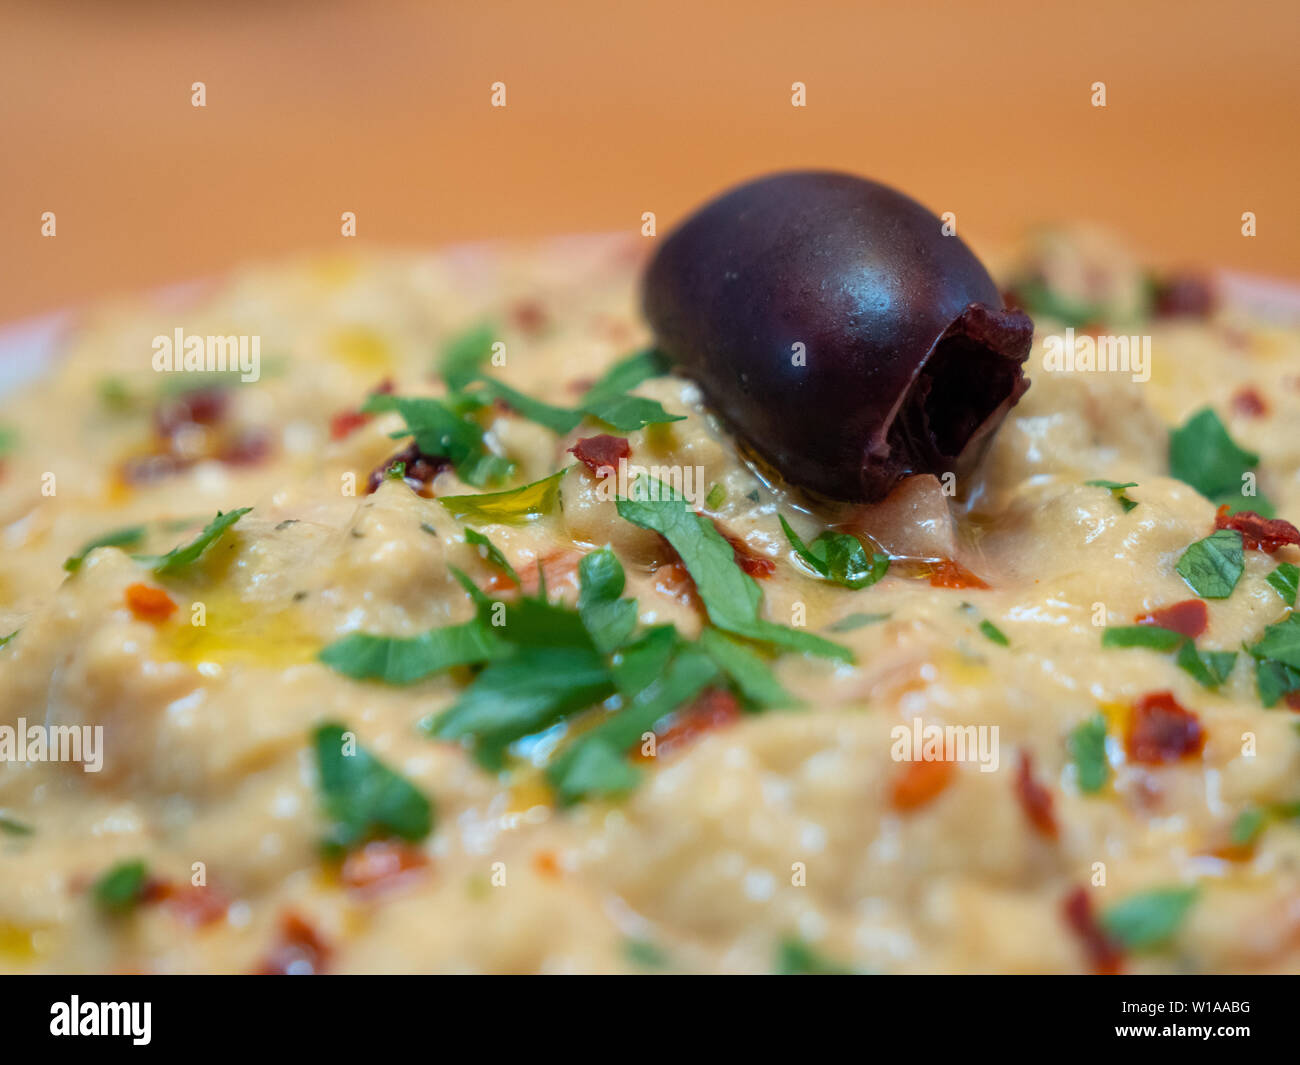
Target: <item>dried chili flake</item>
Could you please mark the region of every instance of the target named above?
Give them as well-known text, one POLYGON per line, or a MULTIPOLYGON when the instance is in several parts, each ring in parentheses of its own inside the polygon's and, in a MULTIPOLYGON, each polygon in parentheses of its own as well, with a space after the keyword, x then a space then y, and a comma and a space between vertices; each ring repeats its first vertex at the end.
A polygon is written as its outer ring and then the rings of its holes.
POLYGON ((291 909, 282 915, 278 932, 278 940, 259 969, 259 973, 265 975, 308 975, 322 972, 328 962, 331 952, 328 945, 307 920, 291 909))
POLYGON ((1213 312, 1216 300, 1214 288, 1210 280, 1199 274, 1177 274, 1157 281, 1154 286, 1154 309, 1156 316, 1161 318, 1180 317, 1206 318, 1213 312))
POLYGON ((736 564, 747 574, 755 578, 766 579, 776 572, 776 564, 770 559, 755 553, 744 540, 729 533, 718 521, 714 520, 713 523, 716 529, 727 541, 732 548, 736 564))
POLYGON ((403 469, 403 479, 413 490, 423 493, 428 491, 429 487, 438 474, 452 465, 447 458, 428 455, 420 451, 416 444, 412 443, 370 472, 367 481, 367 494, 375 492, 392 470, 400 464, 403 469))
POLYGON ((944 760, 925 761, 919 760, 910 762, 900 775, 892 782, 890 796, 892 808, 902 811, 910 811, 926 805, 944 791, 951 782, 955 768, 954 763, 944 760))
POLYGON ((1098 975, 1114 975, 1120 971, 1123 959, 1121 951, 1106 935, 1095 916, 1088 889, 1084 887, 1077 887, 1064 899, 1063 912, 1066 923, 1081 941, 1093 972, 1098 975))
POLYGON ((397 840, 377 840, 349 853, 340 867, 340 879, 347 888, 367 895, 394 888, 428 865, 428 858, 422 850, 397 840))
POLYGON ((1231 406, 1236 413, 1246 417, 1262 417, 1268 413, 1268 408, 1265 400, 1254 387, 1246 387, 1236 391, 1231 400, 1231 406))
POLYGON ((603 475, 608 476, 610 471, 617 471, 620 460, 626 460, 631 454, 630 444, 625 438, 604 434, 580 439, 568 451, 576 456, 594 475, 602 476, 601 470, 608 471, 603 475))
POLYGON ((1182 601, 1135 617, 1136 624, 1149 625, 1171 630, 1192 639, 1196 639, 1205 632, 1208 625, 1208 611, 1206 603, 1200 598, 1182 601))
POLYGON ((1215 519, 1215 529, 1231 529, 1240 532, 1246 549, 1258 549, 1270 555, 1283 546, 1300 544, 1300 529, 1285 520, 1265 518, 1254 511, 1243 511, 1233 514, 1228 514, 1229 506, 1225 504, 1219 507, 1215 519))
POLYGON ((1016 794, 1023 810, 1033 826, 1043 836, 1050 839, 1057 839, 1059 831, 1053 812, 1053 799, 1050 791, 1034 779, 1032 757, 1028 751, 1021 751, 1019 761, 1016 783, 1016 794))
POLYGON ((1131 761, 1156 765, 1176 761, 1182 758, 1197 755, 1202 751, 1206 738, 1204 730, 1195 714, 1181 706, 1168 690, 1143 695, 1136 703, 1130 718, 1126 738, 1126 748, 1131 761))
POLYGON ((731 692, 724 689, 711 688, 704 691, 687 707, 677 714, 673 722, 657 739, 655 749, 658 757, 670 754, 693 743, 706 733, 725 727, 737 721, 742 713, 738 700, 731 692))
POLYGON ((990 587, 988 583, 955 560, 944 559, 932 564, 929 576, 931 586, 939 588, 964 589, 968 588, 985 589, 990 587))
POLYGON ((177 605, 163 589, 137 582, 127 586, 125 594, 126 604, 137 619, 156 623, 165 621, 177 610, 177 605))

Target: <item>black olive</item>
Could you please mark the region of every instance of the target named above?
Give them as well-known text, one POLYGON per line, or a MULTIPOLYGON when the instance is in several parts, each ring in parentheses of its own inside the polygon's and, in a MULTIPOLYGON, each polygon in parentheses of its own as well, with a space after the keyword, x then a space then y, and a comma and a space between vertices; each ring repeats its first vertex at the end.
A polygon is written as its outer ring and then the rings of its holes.
POLYGON ((708 402, 747 446, 796 486, 834 499, 869 502, 883 498, 900 479, 912 473, 968 473, 1007 412, 1029 385, 1021 371, 1032 342, 1033 323, 1023 311, 1005 309, 998 288, 973 253, 926 208, 888 187, 850 175, 811 171, 776 174, 745 184, 706 204, 666 237, 646 272, 643 304, 661 350, 701 386, 708 402))

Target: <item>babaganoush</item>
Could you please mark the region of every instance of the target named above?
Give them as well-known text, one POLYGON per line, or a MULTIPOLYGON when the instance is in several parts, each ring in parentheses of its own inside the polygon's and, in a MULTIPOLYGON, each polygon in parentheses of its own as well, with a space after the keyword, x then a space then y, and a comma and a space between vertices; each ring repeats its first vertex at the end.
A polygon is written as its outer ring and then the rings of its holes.
POLYGON ((1182 281, 1161 286, 1103 237, 1052 233, 997 272, 1036 320, 1029 390, 1007 417, 981 466, 960 484, 914 476, 874 506, 825 506, 779 485, 652 350, 637 291, 650 240, 619 237, 296 261, 83 313, 68 330, 47 373, 0 404, 0 969, 21 972, 1135 972, 1300 971, 1300 621, 1294 620, 1300 468, 1300 331, 1182 281), (1049 357, 1067 328, 1077 344, 1111 332, 1151 339, 1146 370, 1108 373, 1049 357), (261 355, 255 382, 207 361, 212 336, 261 355))

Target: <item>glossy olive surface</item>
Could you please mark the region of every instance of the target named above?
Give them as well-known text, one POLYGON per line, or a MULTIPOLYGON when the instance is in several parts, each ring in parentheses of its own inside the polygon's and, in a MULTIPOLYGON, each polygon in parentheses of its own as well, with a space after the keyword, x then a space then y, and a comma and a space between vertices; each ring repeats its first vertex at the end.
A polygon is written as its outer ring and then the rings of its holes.
POLYGON ((835 499, 868 502, 883 498, 898 481, 911 473, 965 473, 977 462, 998 424, 1028 386, 1021 371, 1032 341, 1033 322, 1022 311, 1008 310, 986 269, 958 237, 945 235, 941 220, 912 199, 876 182, 833 172, 790 172, 764 177, 727 192, 698 210, 665 238, 644 276, 644 307, 659 346, 687 375, 699 382, 709 403, 745 444, 795 486, 835 499))

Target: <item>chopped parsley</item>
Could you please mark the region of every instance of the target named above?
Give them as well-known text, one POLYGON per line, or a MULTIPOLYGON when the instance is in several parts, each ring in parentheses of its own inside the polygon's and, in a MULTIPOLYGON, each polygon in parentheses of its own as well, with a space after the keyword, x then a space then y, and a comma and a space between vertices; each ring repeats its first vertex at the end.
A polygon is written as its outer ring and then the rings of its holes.
POLYGON ((423 397, 404 397, 387 394, 371 394, 360 409, 364 413, 397 411, 406 423, 406 428, 391 435, 395 438, 412 435, 419 451, 427 455, 446 458, 452 463, 461 479, 476 488, 502 480, 513 470, 514 464, 507 459, 490 452, 485 443, 485 429, 470 417, 482 406, 480 402, 457 395, 442 399, 423 397))
POLYGON ((219 512, 190 543, 175 548, 163 556, 138 556, 138 560, 152 563, 153 572, 160 577, 172 575, 198 561, 202 554, 245 514, 253 508, 246 507, 224 513, 219 512))
POLYGON ((1207 498, 1217 503, 1236 501, 1239 505, 1242 498, 1243 474, 1254 469, 1259 464, 1259 455, 1241 448, 1232 440, 1218 415, 1208 407, 1196 412, 1183 426, 1169 432, 1169 463, 1172 476, 1190 485, 1207 498))
POLYGON ((825 957, 801 939, 792 937, 783 940, 779 946, 777 960, 777 974, 782 975, 849 975, 851 970, 825 957))
POLYGON ((11 816, 4 811, 0 811, 0 833, 15 836, 31 836, 35 831, 32 826, 11 816))
POLYGON ((707 519, 689 509, 684 498, 660 482, 644 476, 633 482, 630 499, 619 499, 616 504, 620 516, 641 527, 660 533, 675 549, 690 573, 711 622, 720 629, 761 643, 852 662, 853 653, 842 645, 759 618, 760 590, 756 581, 736 565, 733 548, 707 519))
POLYGON ((105 912, 120 915, 131 911, 143 898, 148 879, 147 867, 142 860, 132 860, 117 863, 96 880, 92 887, 92 895, 97 905, 105 912))
POLYGON ((494 329, 491 323, 483 322, 459 334, 446 344, 439 359, 437 370, 451 391, 461 391, 477 376, 483 365, 490 359, 492 346, 495 340, 494 329))
POLYGON ((888 613, 875 613, 855 612, 844 617, 827 626, 827 630, 835 633, 850 631, 887 620, 892 615, 888 613))
POLYGON ((1122 483, 1101 479, 1096 479, 1083 482, 1087 485, 1104 488, 1110 491, 1113 497, 1120 505, 1126 514, 1136 507, 1138 503, 1127 496, 1124 491, 1129 488, 1138 486, 1137 482, 1126 482, 1122 483))
POLYGON ((1080 724, 1071 732, 1068 741, 1068 748, 1076 770, 1080 790, 1086 794, 1095 794, 1104 788, 1110 776, 1110 766, 1106 752, 1107 727, 1105 717, 1099 713, 1080 724))
POLYGON ((0 425, 0 456, 7 455, 16 449, 18 438, 16 431, 9 427, 0 425))
POLYGON ((560 481, 567 470, 563 469, 542 479, 519 487, 498 492, 438 497, 439 501, 459 521, 512 524, 536 520, 554 509, 558 496, 560 481))
POLYGON ((1230 596, 1244 569, 1244 553, 1241 533, 1231 529, 1220 529, 1207 538, 1195 542, 1186 549, 1176 565, 1177 572, 1198 596, 1207 599, 1222 599, 1230 596))
POLYGON ((1296 603, 1297 589, 1300 584, 1300 568, 1291 563, 1282 562, 1265 579, 1289 607, 1294 607, 1296 603))
POLYGON ((882 578, 888 570, 891 561, 887 555, 874 553, 869 558, 860 540, 853 535, 824 530, 810 545, 805 545, 782 515, 778 515, 782 527, 789 542, 800 559, 820 577, 856 591, 869 586, 882 578))
POLYGON ((1234 821, 1229 834, 1230 843, 1234 846, 1241 847, 1248 846, 1256 840, 1265 827, 1266 821, 1266 813, 1263 809, 1256 807, 1249 807, 1241 812, 1234 821))
POLYGON ((1102 647, 1141 647, 1160 652, 1177 651, 1175 663, 1207 689, 1216 689, 1227 679, 1235 665, 1236 652, 1198 650, 1191 639, 1176 631, 1153 625, 1107 626, 1102 635, 1102 647))
POLYGON ((408 781, 371 754, 354 739, 346 739, 346 730, 341 724, 327 723, 316 729, 313 735, 323 808, 331 824, 322 845, 328 855, 337 856, 371 838, 393 836, 412 842, 423 839, 433 828, 433 808, 431 802, 408 781))
POLYGON ((1215 651, 1205 651, 1197 649, 1191 640, 1186 640, 1179 649, 1176 659, 1176 664, 1206 688, 1212 690, 1217 689, 1231 674, 1237 658, 1237 652, 1215 651))
POLYGON ((1198 888, 1181 888, 1159 889, 1135 895, 1103 912, 1100 923, 1107 935, 1119 945, 1132 950, 1141 950, 1161 946, 1175 934, 1198 895, 1198 888))
POLYGON ((612 653, 628 641, 637 622, 637 601, 621 598, 625 587, 625 574, 612 550, 604 549, 586 554, 579 563, 580 593, 578 603, 578 612, 582 622, 596 649, 602 653, 612 653))
POLYGON ((614 364, 602 376, 584 395, 584 401, 622 395, 630 391, 646 380, 668 374, 672 365, 667 357, 656 349, 650 348, 632 354, 614 364))
POLYGON ((796 701, 779 683, 762 657, 755 651, 717 629, 707 628, 700 634, 699 645, 731 682, 749 708, 757 710, 796 705, 796 701))
POLYGON ((1134 625, 1132 626, 1108 626, 1103 630, 1101 642, 1103 647, 1143 647, 1162 652, 1171 651, 1177 648, 1186 638, 1183 634, 1157 626, 1149 625, 1134 625))
POLYGON ((500 550, 494 545, 488 537, 471 528, 466 527, 465 532, 466 542, 477 547, 481 556, 504 573, 517 586, 521 584, 519 576, 500 550))
POLYGON ((1004 647, 1009 647, 1009 640, 1005 634, 990 621, 986 619, 980 622, 979 627, 980 632, 987 638, 994 643, 1004 647))
POLYGON ((414 637, 390 637, 361 633, 352 633, 322 649, 318 656, 319 660, 336 671, 355 679, 373 679, 396 685, 411 684, 456 666, 482 663, 502 655, 507 648, 491 627, 477 617, 463 624, 433 629, 414 637))
POLYGON ((664 951, 652 942, 642 939, 628 939, 623 942, 622 949, 625 958, 630 962, 641 967, 653 969, 661 969, 669 967, 669 960, 664 951))
POLYGON ((15 630, 4 637, 0 637, 0 648, 4 647, 18 635, 21 630, 15 630))
POLYGON ((1300 615, 1292 613, 1281 621, 1266 627, 1261 640, 1245 649, 1255 659, 1257 691, 1264 706, 1271 707, 1292 691, 1300 690, 1300 615))
POLYGON ((705 503, 706 508, 710 510, 715 511, 722 506, 726 499, 727 495, 726 489, 719 483, 714 483, 710 488, 706 496, 705 503))

